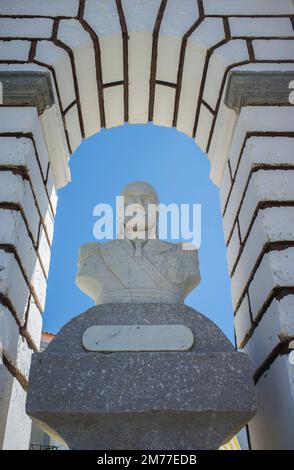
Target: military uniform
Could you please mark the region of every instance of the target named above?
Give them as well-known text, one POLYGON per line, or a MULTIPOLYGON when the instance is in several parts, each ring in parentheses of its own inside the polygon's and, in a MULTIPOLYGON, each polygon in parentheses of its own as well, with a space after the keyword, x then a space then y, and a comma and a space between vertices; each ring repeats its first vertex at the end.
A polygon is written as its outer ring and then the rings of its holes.
POLYGON ((198 263, 198 251, 194 248, 186 248, 185 244, 181 243, 176 244, 156 239, 141 240, 119 239, 104 243, 94 242, 81 246, 78 264, 78 272, 76 280, 77 286, 94 300, 96 304, 109 303, 144 303, 149 302, 158 303, 182 303, 191 290, 199 284, 200 278, 198 263))

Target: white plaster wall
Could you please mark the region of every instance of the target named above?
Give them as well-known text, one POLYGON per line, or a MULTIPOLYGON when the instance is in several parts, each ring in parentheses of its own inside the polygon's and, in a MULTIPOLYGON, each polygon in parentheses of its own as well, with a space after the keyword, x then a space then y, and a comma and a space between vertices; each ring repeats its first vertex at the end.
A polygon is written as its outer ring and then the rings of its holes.
POLYGON ((3 450, 28 450, 29 446, 29 441, 31 429, 31 421, 25 412, 25 406, 26 394, 17 379, 13 379, 12 392, 10 397, 7 418, 4 438, 3 443, 3 450))
POLYGON ((267 372, 261 379, 257 388, 257 394, 258 412, 256 416, 249 424, 250 435, 253 449, 278 450, 286 450, 293 449, 293 425, 294 413, 293 402, 294 380, 294 366, 290 364, 288 355, 279 357, 267 372))

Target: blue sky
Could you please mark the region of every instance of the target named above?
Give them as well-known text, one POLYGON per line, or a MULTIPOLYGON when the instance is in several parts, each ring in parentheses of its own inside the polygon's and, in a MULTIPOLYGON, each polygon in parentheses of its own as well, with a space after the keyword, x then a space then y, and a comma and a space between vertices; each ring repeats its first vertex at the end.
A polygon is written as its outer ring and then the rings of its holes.
POLYGON ((186 299, 186 303, 212 319, 233 342, 233 317, 226 257, 219 202, 218 189, 209 179, 209 162, 206 156, 202 153, 193 140, 173 129, 163 128, 151 125, 130 125, 108 130, 104 130, 83 142, 70 160, 72 182, 59 191, 59 196, 44 317, 44 330, 55 333, 68 321, 93 305, 93 301, 80 291, 75 285, 75 278, 79 245, 95 240, 93 234, 93 225, 97 219, 93 215, 93 207, 101 202, 110 204, 114 207, 116 196, 128 182, 136 180, 147 181, 155 187, 162 203, 200 203, 202 211, 202 241, 199 253, 202 282, 186 299))

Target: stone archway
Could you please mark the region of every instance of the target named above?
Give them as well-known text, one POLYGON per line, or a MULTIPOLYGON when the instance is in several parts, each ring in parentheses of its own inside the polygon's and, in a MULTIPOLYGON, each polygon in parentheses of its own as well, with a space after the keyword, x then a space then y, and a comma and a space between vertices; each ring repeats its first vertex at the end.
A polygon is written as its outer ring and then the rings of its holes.
POLYGON ((290 315, 293 304, 294 283, 291 262, 293 256, 293 160, 292 156, 294 111, 288 101, 289 83, 294 79, 293 5, 290 0, 274 1, 214 0, 154 0, 150 1, 108 0, 27 1, 20 3, 14 0, 0 6, 0 80, 2 84, 2 105, 0 109, 0 171, 1 245, 1 318, 6 334, 2 339, 4 364, 1 371, 2 417, 0 436, 5 448, 22 446, 24 432, 28 434, 29 423, 23 412, 31 353, 39 344, 57 196, 55 190, 70 181, 68 159, 82 140, 104 127, 152 121, 158 125, 173 126, 195 140, 211 161, 211 179, 219 185, 232 288, 237 344, 248 352, 253 364, 259 407, 258 416, 248 425, 252 448, 288 448, 293 446, 293 368, 288 359, 294 333, 290 315), (276 420, 284 424, 276 429, 276 420))

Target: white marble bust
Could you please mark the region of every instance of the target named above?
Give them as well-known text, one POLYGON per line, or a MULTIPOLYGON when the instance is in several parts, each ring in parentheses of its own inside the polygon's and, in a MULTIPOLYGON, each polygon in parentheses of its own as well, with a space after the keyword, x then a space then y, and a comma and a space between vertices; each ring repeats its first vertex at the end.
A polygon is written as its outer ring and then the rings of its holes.
MULTIPOLYGON (((147 238, 151 228, 156 234, 157 215, 154 214, 153 218, 149 219, 147 227, 147 217, 139 220, 136 227, 137 231, 135 235, 128 228, 129 217, 125 217, 125 223, 121 228, 124 233, 124 237, 104 243, 92 242, 81 246, 78 263, 78 272, 76 278, 76 284, 80 289, 94 300, 96 304, 115 303, 183 303, 185 298, 200 282, 200 276, 198 262, 198 253, 196 249, 185 249, 184 243, 172 243, 154 238, 147 238)), ((148 204, 158 204, 158 198, 155 191, 149 184, 142 182, 134 182, 128 184, 121 193, 124 198, 125 207, 130 204, 138 204, 146 208, 148 204)))

